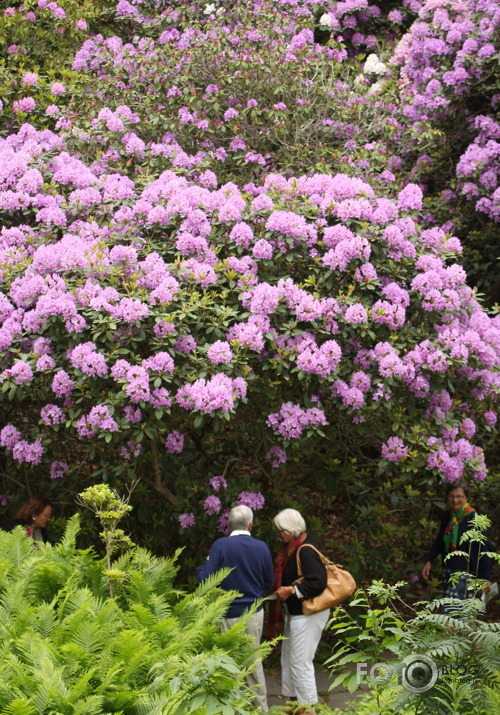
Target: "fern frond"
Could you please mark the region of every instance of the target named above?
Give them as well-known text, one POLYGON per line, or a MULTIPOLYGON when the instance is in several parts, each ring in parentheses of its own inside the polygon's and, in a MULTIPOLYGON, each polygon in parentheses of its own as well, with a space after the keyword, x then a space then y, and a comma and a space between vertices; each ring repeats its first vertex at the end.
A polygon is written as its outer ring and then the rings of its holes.
MULTIPOLYGON (((166 715, 171 712, 175 712, 171 709, 174 704, 167 694, 161 694, 141 695, 137 703, 130 711, 131 715, 166 715)), ((182 701, 177 701, 175 707, 177 708, 182 701)))
POLYGON ((233 569, 229 568, 224 568, 209 576, 202 582, 198 586, 195 591, 193 595, 197 597, 203 596, 210 591, 215 588, 219 586, 224 579, 230 574, 233 569))
POLYGON ((132 630, 124 630, 118 633, 113 643, 113 651, 115 655, 122 663, 123 671, 126 678, 130 678, 139 677, 141 673, 146 673, 150 666, 150 645, 146 641, 143 633, 132 630))
POLYGON ((38 712, 32 703, 28 699, 24 698, 17 698, 3 708, 0 715, 34 715, 38 713, 38 712))
POLYGON ((129 603, 139 603, 144 604, 148 603, 150 597, 153 589, 148 584, 143 574, 136 571, 132 571, 123 587, 123 590, 126 598, 129 603))
POLYGON ((52 605, 44 603, 39 606, 36 610, 33 621, 33 627, 43 638, 47 639, 58 621, 56 614, 52 605))
POLYGON ((10 532, 0 531, 0 552, 3 558, 9 562, 12 567, 19 568, 28 557, 33 553, 34 547, 33 540, 28 537, 25 529, 21 526, 17 526, 10 532))
POLYGON ((76 547, 76 538, 80 530, 80 517, 77 512, 66 521, 64 533, 55 548, 55 550, 58 554, 67 558, 74 554, 76 547))
POLYGON ((161 621, 170 617, 172 612, 172 608, 163 595, 153 593, 149 600, 149 607, 154 616, 157 621, 161 621))
POLYGON ((83 699, 79 700, 73 704, 73 708, 72 715, 102 715, 103 711, 102 707, 104 700, 103 696, 95 695, 91 695, 83 699))

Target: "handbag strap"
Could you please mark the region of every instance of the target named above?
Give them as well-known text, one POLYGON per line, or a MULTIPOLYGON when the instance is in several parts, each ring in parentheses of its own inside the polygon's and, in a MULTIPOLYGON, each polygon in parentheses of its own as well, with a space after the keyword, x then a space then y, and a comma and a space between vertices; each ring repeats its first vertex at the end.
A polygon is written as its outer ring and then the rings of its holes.
POLYGON ((319 556, 322 562, 325 566, 334 564, 317 549, 317 548, 310 544, 302 544, 297 550, 297 565, 298 575, 301 579, 303 575, 301 566, 300 557, 300 550, 305 547, 308 547, 314 550, 319 556))

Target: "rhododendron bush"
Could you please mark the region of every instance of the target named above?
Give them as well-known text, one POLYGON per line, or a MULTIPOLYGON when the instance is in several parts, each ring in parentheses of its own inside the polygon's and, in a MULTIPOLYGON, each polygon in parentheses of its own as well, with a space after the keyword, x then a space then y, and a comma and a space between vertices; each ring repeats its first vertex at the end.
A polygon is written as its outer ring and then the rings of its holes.
POLYGON ((90 2, 28 0, 2 12, 1 29, 10 44, 0 72, 0 384, 4 407, 0 421, 3 473, 15 484, 79 485, 82 480, 140 481, 138 503, 151 488, 171 503, 174 528, 187 534, 193 524, 226 530, 229 506, 242 502, 256 509, 315 460, 320 474, 345 480, 354 494, 360 481, 421 490, 438 481, 484 480, 487 468, 483 450, 495 441, 499 384, 500 316, 484 311, 473 285, 480 280, 491 286, 495 273, 500 128, 495 113, 500 94, 497 76, 499 10, 489 0, 298 2, 206 3, 129 0, 90 2), (51 43, 58 44, 57 66, 49 59, 51 43))
MULTIPOLYGON (((239 8, 232 26, 229 8, 223 16, 206 19, 202 26, 174 26, 161 32, 156 40, 136 37, 129 43, 118 37, 97 36, 87 40, 76 54, 72 69, 84 74, 87 82, 98 83, 102 103, 111 109, 126 104, 141 121, 141 139, 157 147, 156 152, 172 152, 176 144, 181 149, 175 159, 176 166, 185 167, 195 163, 241 183, 261 178, 263 171, 310 172, 312 168, 330 171, 365 172, 375 176, 401 160, 399 156, 403 127, 397 118, 397 106, 390 102, 383 103, 371 94, 368 82, 360 83, 356 93, 351 92, 355 72, 344 63, 347 54, 341 43, 331 38, 325 45, 317 43, 310 27, 299 29, 286 12, 277 16, 262 13, 257 16, 263 19, 256 30, 252 9, 239 8)), ((102 115, 96 107, 94 95, 83 98, 84 116, 105 119, 108 129, 115 134, 119 149, 124 123, 102 115)), ((143 144, 134 137, 122 140, 128 155, 143 154, 143 144)))
POLYGON ((500 51, 500 7, 495 0, 427 0, 419 11, 418 17, 397 47, 391 62, 401 67, 401 76, 404 80, 402 97, 407 103, 404 109, 405 114, 415 121, 430 119, 437 123, 454 122, 452 140, 463 152, 456 165, 457 187, 460 193, 474 201, 476 210, 485 214, 497 222, 500 217, 500 192, 499 188, 500 160, 499 126, 496 120, 500 98, 500 81, 498 71, 500 51), (463 126, 457 131, 457 119, 463 126))
POLYGON ((495 419, 493 399, 499 382, 500 318, 489 318, 477 303, 458 262, 460 242, 436 226, 423 230, 418 219, 423 192, 415 184, 406 185, 394 200, 377 194, 365 181, 340 174, 291 178, 269 173, 261 188, 219 183, 213 171, 187 177, 150 167, 136 181, 118 172, 101 172, 66 151, 63 137, 28 125, 1 142, 2 283, 0 344, 2 390, 11 407, 0 437, 12 468, 30 464, 58 478, 71 468, 71 444, 82 443, 90 459, 112 465, 133 463, 147 475, 158 462, 159 449, 178 454, 187 446, 182 433, 234 419, 243 411, 279 450, 292 450, 314 433, 332 438, 340 415, 363 434, 377 423, 382 458, 402 471, 426 468, 451 481, 465 474, 482 481, 486 468, 477 438, 495 419))

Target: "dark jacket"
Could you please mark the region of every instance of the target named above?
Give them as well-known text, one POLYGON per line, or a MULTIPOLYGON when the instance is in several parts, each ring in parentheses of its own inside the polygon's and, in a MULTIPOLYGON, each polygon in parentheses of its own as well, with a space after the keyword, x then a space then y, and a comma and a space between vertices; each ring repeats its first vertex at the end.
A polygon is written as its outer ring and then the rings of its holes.
POLYGON ((252 537, 249 533, 239 533, 216 540, 211 549, 207 561, 197 569, 198 580, 202 581, 223 568, 228 567, 234 570, 222 581, 221 586, 224 590, 234 590, 242 593, 232 603, 225 615, 229 618, 239 617, 257 600, 263 597, 264 593, 272 587, 274 576, 274 570, 272 556, 269 549, 265 543, 252 537))
MULTIPOLYGON (((466 515, 459 523, 458 532, 457 549, 469 553, 470 548, 470 560, 463 556, 455 555, 442 564, 452 573, 463 572, 468 572, 472 575, 482 579, 491 580, 491 558, 480 552, 487 550, 487 542, 481 545, 476 542, 467 542, 460 544, 463 534, 471 528, 471 522, 476 512, 474 511, 466 515)), ((432 563, 440 554, 443 559, 445 555, 443 538, 445 530, 451 518, 451 511, 447 510, 442 517, 439 531, 434 543, 426 559, 432 563)))
MULTIPOLYGON (((300 551, 300 559, 304 581, 297 585, 304 599, 314 598, 319 595, 325 590, 327 583, 327 577, 326 568, 315 550, 304 546, 300 551)), ((299 577, 297 563, 297 552, 295 551, 283 569, 282 580, 282 586, 291 586, 299 577)), ((302 615, 302 601, 292 594, 286 601, 287 608, 290 615, 302 615)), ((304 541, 304 545, 311 544, 310 538, 308 538, 304 541)))

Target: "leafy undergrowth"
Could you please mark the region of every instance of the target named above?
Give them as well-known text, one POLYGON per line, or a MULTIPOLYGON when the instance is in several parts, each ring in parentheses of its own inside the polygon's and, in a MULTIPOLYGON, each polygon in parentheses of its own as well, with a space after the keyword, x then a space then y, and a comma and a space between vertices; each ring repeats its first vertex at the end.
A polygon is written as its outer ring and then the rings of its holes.
POLYGON ((172 583, 177 571, 175 559, 157 558, 144 549, 134 548, 114 561, 114 568, 123 571, 123 581, 118 585, 113 600, 106 596, 109 587, 105 574, 105 562, 91 550, 77 550, 78 516, 69 521, 63 540, 56 546, 42 545, 35 547, 20 526, 10 533, 0 531, 0 712, 11 715, 28 715, 56 713, 60 715, 102 715, 112 713, 127 715, 181 715, 188 712, 239 713, 249 712, 250 697, 242 684, 250 651, 243 623, 222 635, 216 625, 235 594, 216 588, 221 576, 209 579, 192 593, 187 595, 175 589, 172 583))

